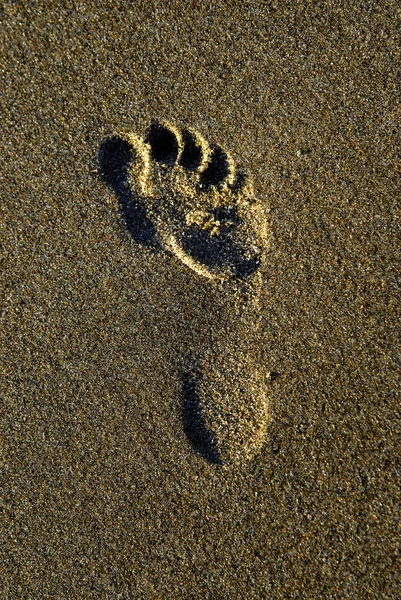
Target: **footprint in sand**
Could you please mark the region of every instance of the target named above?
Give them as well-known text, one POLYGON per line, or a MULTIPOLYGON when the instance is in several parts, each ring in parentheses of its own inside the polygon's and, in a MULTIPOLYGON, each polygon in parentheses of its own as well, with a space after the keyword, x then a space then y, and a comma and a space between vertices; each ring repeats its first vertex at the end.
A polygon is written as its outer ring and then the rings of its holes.
POLYGON ((116 135, 103 143, 99 152, 101 178, 116 192, 126 225, 134 240, 146 246, 162 248, 176 257, 198 277, 208 278, 213 285, 223 286, 238 298, 237 309, 232 316, 232 326, 210 342, 210 346, 199 351, 182 379, 182 415, 184 431, 195 450, 212 463, 236 462, 253 456, 261 448, 269 418, 268 386, 266 374, 255 366, 255 354, 249 341, 257 330, 260 311, 259 300, 263 280, 262 267, 267 246, 266 217, 263 205, 255 198, 250 178, 237 168, 232 158, 219 146, 210 144, 197 132, 188 128, 181 130, 171 124, 153 122, 142 139, 133 134, 116 135))

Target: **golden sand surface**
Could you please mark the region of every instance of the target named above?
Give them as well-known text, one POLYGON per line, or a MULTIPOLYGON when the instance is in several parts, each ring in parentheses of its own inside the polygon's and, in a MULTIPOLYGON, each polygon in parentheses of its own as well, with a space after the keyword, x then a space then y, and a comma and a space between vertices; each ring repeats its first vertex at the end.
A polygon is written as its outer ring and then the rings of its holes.
POLYGON ((401 10, 397 2, 266 2, 262 1, 122 2, 65 0, 61 3, 4 1, 0 14, 3 67, 0 225, 1 229, 0 548, 0 598, 10 599, 359 599, 398 599, 399 519, 399 327, 400 65, 401 10), (222 226, 215 208, 238 205, 247 235, 253 231, 262 266, 244 282, 232 274, 238 264, 206 265, 183 246, 183 228, 192 226, 218 238, 222 226), (105 180, 102 149, 116 135, 145 150, 145 170, 131 162, 125 192, 105 180), (154 122, 166 124, 177 134, 177 163, 155 168, 145 133, 154 122), (205 193, 198 185, 216 147, 227 152, 227 178, 205 193), (180 170, 187 132, 193 132, 203 155, 193 174, 180 170), (124 200, 141 197, 149 229, 138 226, 139 208, 124 214, 124 200), (237 164, 248 175, 249 191, 234 195, 237 164), (256 214, 244 206, 255 197, 256 214), (154 226, 160 243, 149 243, 154 226), (173 222, 177 208, 186 218, 173 222))

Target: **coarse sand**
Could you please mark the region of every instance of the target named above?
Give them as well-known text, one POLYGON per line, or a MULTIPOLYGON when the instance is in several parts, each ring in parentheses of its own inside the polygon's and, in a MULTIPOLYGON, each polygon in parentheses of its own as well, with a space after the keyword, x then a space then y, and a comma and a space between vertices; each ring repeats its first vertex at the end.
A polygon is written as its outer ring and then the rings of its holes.
POLYGON ((399 397, 400 335, 399 260, 401 10, 398 2, 150 1, 133 3, 101 1, 4 1, 0 12, 2 61, 1 243, 0 534, 0 599, 117 599, 399 599, 400 422, 399 397))

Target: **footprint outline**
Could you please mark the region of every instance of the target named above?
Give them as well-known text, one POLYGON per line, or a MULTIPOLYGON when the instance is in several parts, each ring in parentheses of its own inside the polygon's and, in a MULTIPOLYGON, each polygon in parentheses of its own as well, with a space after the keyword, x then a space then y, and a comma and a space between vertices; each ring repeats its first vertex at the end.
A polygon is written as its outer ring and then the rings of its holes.
MULTIPOLYGON (((134 239, 151 249, 167 251, 200 276, 222 283, 232 281, 253 291, 253 297, 258 300, 257 290, 260 285, 263 255, 267 247, 265 235, 265 214, 261 218, 262 228, 247 231, 237 244, 236 236, 240 227, 254 222, 255 213, 262 208, 255 196, 251 179, 238 167, 230 155, 217 144, 209 144, 200 133, 188 127, 179 128, 171 123, 153 121, 142 138, 132 133, 119 133, 105 141, 99 152, 102 180, 117 193, 125 222, 134 239), (118 158, 114 166, 119 174, 113 176, 107 146, 113 143, 123 148, 124 161, 118 158), (215 239, 214 255, 209 263, 199 251, 199 237, 207 245, 206 256, 215 239), (182 231, 195 233, 198 237, 198 248, 186 239, 182 231), (139 219, 135 226, 126 218, 133 206, 135 210, 131 220, 139 219), (142 227, 147 232, 145 236, 139 233, 142 227)), ((211 463, 223 464, 218 437, 208 425, 207 412, 199 394, 199 385, 205 379, 198 368, 182 373, 182 419, 185 432, 195 451, 211 463)))

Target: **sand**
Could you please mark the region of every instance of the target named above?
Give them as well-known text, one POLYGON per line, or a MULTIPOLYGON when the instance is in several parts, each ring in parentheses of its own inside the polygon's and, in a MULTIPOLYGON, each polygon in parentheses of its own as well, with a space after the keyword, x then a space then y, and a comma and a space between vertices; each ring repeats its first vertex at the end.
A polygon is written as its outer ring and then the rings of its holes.
MULTIPOLYGON (((4 3, 1 15, 5 89, 1 97, 3 140, 1 157, 2 347, 0 410, 1 453, 0 598, 141 598, 306 598, 397 598, 399 546, 399 320, 399 229, 400 11, 395 2, 367 3, 194 2, 190 3, 134 3, 4 3), (170 247, 146 245, 147 230, 128 228, 118 197, 102 177, 99 154, 105 141, 123 132, 143 139, 152 120, 197 132, 207 143, 219 145, 252 178, 254 193, 267 218, 261 278, 242 295, 237 279, 218 281, 198 273, 170 247), (194 391, 186 370, 195 355, 196 368, 206 375, 200 404, 208 402, 206 420, 214 440, 203 454, 195 442, 202 423, 187 418, 183 396, 194 391), (268 407, 261 436, 252 437, 263 419, 254 402, 261 388, 268 407), (222 443, 224 460, 214 451, 222 443)), ((178 186, 168 183, 167 196, 175 201, 178 186)))

